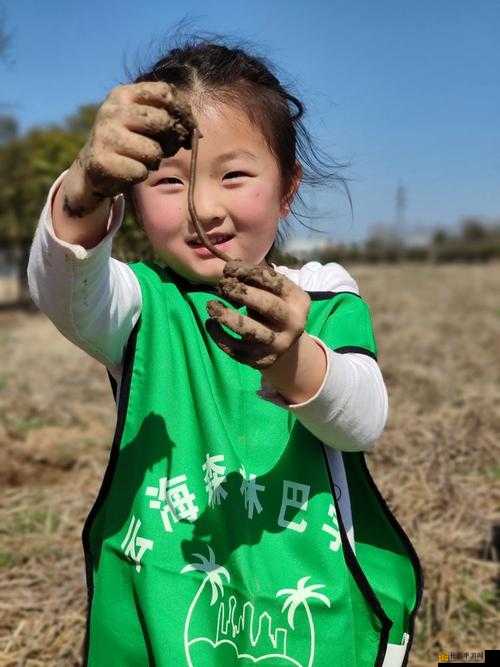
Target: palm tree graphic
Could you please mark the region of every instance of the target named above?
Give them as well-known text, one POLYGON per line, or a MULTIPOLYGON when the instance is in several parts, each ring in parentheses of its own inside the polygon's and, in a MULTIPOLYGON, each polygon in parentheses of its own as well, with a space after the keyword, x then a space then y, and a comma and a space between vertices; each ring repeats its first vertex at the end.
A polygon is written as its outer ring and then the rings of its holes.
POLYGON ((188 633, 191 620, 192 614, 207 582, 211 582, 212 592, 210 606, 214 605, 218 599, 219 593, 223 596, 223 584, 222 577, 225 576, 229 582, 230 578, 228 570, 215 562, 215 555, 210 545, 207 545, 209 553, 209 558, 197 553, 193 554, 201 561, 198 563, 190 563, 182 568, 181 573, 193 571, 203 571, 206 575, 190 605, 184 628, 184 645, 188 667, 193 667, 190 655, 188 633))
POLYGON ((288 611, 287 620, 293 631, 294 627, 294 615, 299 605, 303 603, 309 624, 311 639, 310 647, 311 646, 309 659, 307 667, 311 667, 313 664, 315 648, 315 629, 312 617, 307 600, 313 598, 318 599, 329 607, 331 603, 329 598, 323 594, 314 591, 325 586, 320 584, 305 586, 306 582, 310 579, 310 576, 305 576, 298 581, 296 589, 287 588, 279 590, 276 594, 276 597, 283 595, 288 595, 283 605, 282 612, 288 607, 288 611))

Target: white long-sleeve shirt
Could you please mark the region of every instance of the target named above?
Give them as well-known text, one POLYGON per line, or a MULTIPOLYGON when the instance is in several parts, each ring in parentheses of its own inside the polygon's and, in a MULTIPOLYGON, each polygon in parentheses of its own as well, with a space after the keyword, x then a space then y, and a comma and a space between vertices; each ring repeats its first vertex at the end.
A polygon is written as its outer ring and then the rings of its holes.
MULTIPOLYGON (((28 278, 30 293, 35 303, 51 320, 63 335, 107 367, 120 386, 124 348, 141 311, 142 301, 138 280, 128 265, 111 257, 112 241, 123 221, 124 203, 122 195, 116 197, 109 217, 107 234, 94 248, 86 249, 79 245, 67 243, 56 236, 52 224, 52 200, 66 172, 52 185, 38 224, 31 248, 28 269, 28 278)), ((300 404, 290 405, 263 383, 260 396, 292 411, 306 428, 326 444, 343 451, 369 451, 383 430, 388 416, 387 392, 377 361, 362 353, 336 353, 314 336, 326 354, 327 368, 323 383, 313 397, 300 404)), ((347 291, 359 294, 357 283, 344 268, 336 263, 309 262, 300 269, 272 265, 306 291, 347 291)))

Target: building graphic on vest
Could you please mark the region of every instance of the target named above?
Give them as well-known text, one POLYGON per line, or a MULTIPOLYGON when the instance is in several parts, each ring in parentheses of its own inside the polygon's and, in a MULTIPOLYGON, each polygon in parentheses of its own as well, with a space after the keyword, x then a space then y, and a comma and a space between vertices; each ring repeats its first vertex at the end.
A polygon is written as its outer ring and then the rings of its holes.
MULTIPOLYGON (((274 622, 270 614, 265 610, 258 613, 253 603, 249 601, 241 602, 240 609, 236 595, 230 595, 227 601, 220 600, 224 595, 224 581, 230 582, 230 574, 226 568, 217 564, 212 548, 208 544, 209 558, 197 553, 192 555, 200 560, 196 563, 191 563, 183 567, 181 572, 202 571, 205 575, 189 607, 184 625, 184 649, 188 667, 202 667, 207 650, 220 651, 221 657, 217 664, 225 664, 222 656, 243 661, 241 665, 260 664, 273 664, 294 665, 298 667, 312 667, 314 660, 316 635, 314 621, 308 601, 313 598, 330 607, 332 601, 325 595, 316 591, 321 588, 325 588, 323 584, 306 585, 310 577, 305 575, 297 583, 297 588, 284 588, 276 592, 276 597, 285 597, 281 612, 288 610, 285 624, 283 619, 274 622), (197 605, 207 587, 208 583, 211 587, 210 607, 213 607, 218 601, 216 631, 214 637, 202 636, 194 636, 191 627, 197 605), (309 631, 309 642, 300 641, 300 650, 291 648, 296 613, 299 608, 303 608, 309 631), (240 650, 242 642, 237 640, 243 640, 244 649, 240 650)), ((304 630, 302 626, 300 636, 304 637, 304 630)))

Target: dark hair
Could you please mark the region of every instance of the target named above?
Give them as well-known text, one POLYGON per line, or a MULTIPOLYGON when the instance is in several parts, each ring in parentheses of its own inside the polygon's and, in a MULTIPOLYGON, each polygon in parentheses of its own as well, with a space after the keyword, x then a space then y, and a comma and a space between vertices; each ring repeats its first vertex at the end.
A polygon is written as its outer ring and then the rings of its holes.
MULTIPOLYGON (((152 66, 136 75, 133 82, 160 81, 173 84, 180 89, 188 92, 201 89, 211 100, 240 107, 261 131, 280 168, 283 186, 282 197, 289 193, 298 161, 302 170, 301 183, 314 186, 340 183, 348 198, 352 214, 352 202, 346 180, 337 173, 337 168, 348 166, 330 159, 324 152, 316 148, 310 135, 302 121, 305 111, 305 105, 281 83, 273 72, 273 67, 265 57, 253 55, 241 48, 226 46, 227 38, 217 38, 195 37, 186 38, 181 45, 171 49, 165 56, 159 58, 152 66)), ((266 256, 266 261, 288 236, 279 228, 277 238, 266 256)), ((310 218, 315 216, 298 213, 289 200, 290 212, 300 222, 300 217, 310 218)), ((296 198, 304 205, 301 195, 297 193, 296 198)))

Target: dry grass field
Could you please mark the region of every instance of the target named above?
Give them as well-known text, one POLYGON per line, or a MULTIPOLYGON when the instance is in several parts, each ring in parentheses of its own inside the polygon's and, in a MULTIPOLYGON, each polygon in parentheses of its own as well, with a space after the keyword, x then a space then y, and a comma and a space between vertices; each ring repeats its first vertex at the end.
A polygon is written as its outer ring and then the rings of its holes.
MULTIPOLYGON (((390 417, 385 431, 367 461, 381 490, 414 544, 424 568, 425 590, 410 666, 436 665, 439 650, 468 650, 500 647, 498 548, 492 539, 492 527, 500 522, 500 263, 481 265, 441 265, 348 266, 373 312, 381 366, 390 394, 390 417)), ((5 667, 78 666, 85 619, 84 567, 80 536, 84 520, 100 485, 114 429, 115 409, 104 368, 66 341, 42 314, 0 309, 0 487, 0 666, 5 667)))

